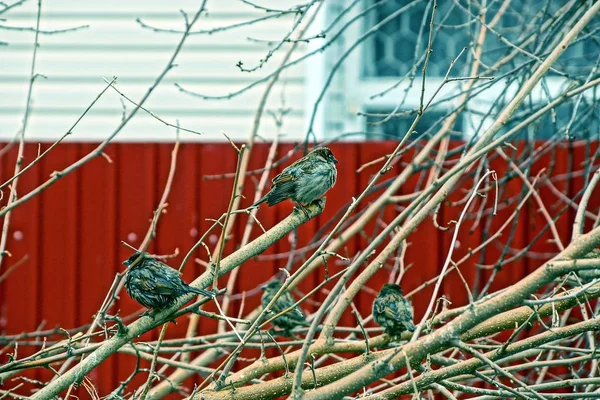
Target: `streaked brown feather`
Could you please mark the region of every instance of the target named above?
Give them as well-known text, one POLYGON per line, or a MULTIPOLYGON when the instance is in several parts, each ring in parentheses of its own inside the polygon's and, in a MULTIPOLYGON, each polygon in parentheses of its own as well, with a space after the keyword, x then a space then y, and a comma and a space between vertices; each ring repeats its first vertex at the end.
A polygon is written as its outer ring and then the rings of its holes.
POLYGON ((273 186, 283 183, 293 181, 295 180, 295 177, 290 174, 283 172, 275 176, 272 180, 273 186))

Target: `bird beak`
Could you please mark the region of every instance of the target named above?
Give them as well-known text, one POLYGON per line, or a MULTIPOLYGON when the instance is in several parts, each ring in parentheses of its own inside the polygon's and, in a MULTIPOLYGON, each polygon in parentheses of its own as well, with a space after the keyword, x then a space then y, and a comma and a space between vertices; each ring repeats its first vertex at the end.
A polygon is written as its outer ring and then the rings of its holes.
POLYGON ((333 163, 336 164, 339 162, 336 158, 333 158, 333 163))
POLYGON ((129 266, 129 264, 130 264, 128 260, 126 260, 121 263, 124 264, 122 265, 129 266))
POLYGON ((263 284, 265 285, 261 285, 260 288, 262 291, 266 290, 267 286, 267 284, 263 284))

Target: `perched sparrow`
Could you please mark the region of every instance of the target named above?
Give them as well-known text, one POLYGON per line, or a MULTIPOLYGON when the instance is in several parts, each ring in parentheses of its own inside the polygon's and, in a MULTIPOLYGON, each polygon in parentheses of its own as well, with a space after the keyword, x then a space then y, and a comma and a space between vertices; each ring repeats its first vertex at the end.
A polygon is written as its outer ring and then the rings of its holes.
POLYGON ((270 190, 266 195, 250 207, 255 207, 266 201, 270 207, 287 199, 289 199, 297 203, 305 214, 307 214, 305 207, 317 199, 321 198, 326 192, 334 186, 337 176, 337 171, 335 166, 338 162, 329 148, 325 147, 319 147, 314 149, 304 157, 296 161, 272 179, 272 185, 270 190))
POLYGON ((404 331, 415 331, 415 326, 413 323, 413 311, 410 302, 403 297, 401 287, 396 284, 385 284, 378 295, 373 304, 372 312, 373 318, 377 324, 384 328, 386 333, 391 336, 398 336, 404 331))
POLYGON ((146 253, 137 252, 122 263, 128 267, 139 257, 143 258, 128 271, 125 282, 125 287, 130 297, 145 307, 155 309, 161 309, 166 307, 173 303, 178 297, 188 293, 192 293, 201 294, 208 297, 214 297, 214 293, 205 290, 192 287, 183 281, 180 275, 180 272, 157 260, 146 253))
MULTIPOLYGON (((284 334, 289 337, 289 331, 298 326, 307 325, 304 314, 300 308, 297 306, 287 313, 280 316, 272 321, 273 325, 284 330, 284 334)), ((275 279, 260 288, 264 291, 261 301, 263 308, 267 306, 284 283, 275 279)), ((294 296, 290 293, 286 291, 281 294, 271 308, 270 311, 273 315, 277 314, 296 303, 294 296)))

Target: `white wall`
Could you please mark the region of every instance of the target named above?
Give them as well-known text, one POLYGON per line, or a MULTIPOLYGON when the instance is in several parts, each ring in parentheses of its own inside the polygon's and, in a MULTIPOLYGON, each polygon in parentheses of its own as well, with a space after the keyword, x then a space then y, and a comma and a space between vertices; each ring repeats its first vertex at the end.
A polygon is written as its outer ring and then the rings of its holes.
MULTIPOLYGON (((184 20, 178 10, 183 9, 192 15, 201 2, 188 0, 166 1, 161 0, 107 1, 47 0, 42 2, 41 30, 55 30, 90 24, 89 28, 69 33, 40 35, 36 71, 48 78, 36 80, 33 91, 32 112, 26 134, 29 141, 52 141, 64 134, 105 85, 102 78, 118 77, 118 88, 134 100, 138 101, 169 60, 181 35, 170 33, 157 33, 141 27, 135 20, 139 17, 145 22, 161 28, 182 29, 184 20)), ((279 63, 290 45, 286 44, 264 67, 253 73, 242 72, 235 66, 240 59, 249 69, 268 53, 268 44, 249 41, 248 37, 277 41, 289 31, 294 21, 293 13, 234 30, 207 35, 191 35, 176 61, 178 66, 172 69, 144 106, 172 124, 179 118, 182 127, 202 132, 202 137, 182 132, 182 140, 223 140, 221 130, 234 139, 245 139, 250 131, 255 110, 264 89, 263 84, 231 100, 202 100, 179 92, 174 83, 179 83, 188 89, 210 95, 223 95, 238 90, 271 72, 279 63)), ((34 32, 0 29, 0 41, 9 44, 0 48, 0 141, 11 140, 20 128, 24 112, 32 55, 34 32)), ((282 93, 291 112, 285 117, 283 131, 287 140, 294 140, 304 136, 305 64, 287 70, 269 98, 268 109, 275 110, 281 106, 282 93)), ((110 89, 77 127, 69 140, 80 141, 99 141, 107 137, 121 121, 122 108, 118 94, 110 89)), ((267 14, 237 0, 208 0, 208 14, 195 23, 194 32, 250 20, 267 14)), ((173 140, 175 132, 142 111, 118 134, 117 141, 173 140)), ((6 19, 1 25, 20 27, 35 27, 37 1, 30 0, 1 16, 6 19)), ((276 130, 271 116, 264 114, 260 135, 270 139, 276 130)), ((292 0, 262 0, 260 4, 284 9, 300 3, 292 0)), ((301 45, 292 58, 298 58, 304 49, 301 45)))

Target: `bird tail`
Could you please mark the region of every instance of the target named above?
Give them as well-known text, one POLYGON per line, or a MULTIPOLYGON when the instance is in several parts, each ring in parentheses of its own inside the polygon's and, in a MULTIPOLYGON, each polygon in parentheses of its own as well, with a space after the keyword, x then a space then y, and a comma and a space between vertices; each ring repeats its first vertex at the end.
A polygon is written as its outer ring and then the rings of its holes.
POLYGON ((249 207, 249 208, 253 208, 257 207, 261 204, 268 201, 268 195, 269 195, 268 193, 260 199, 249 207))
POLYGON ((188 286, 189 291, 197 294, 201 294, 202 295, 210 298, 214 298, 215 297, 215 293, 203 289, 197 288, 190 286, 188 286))
POLYGON ((265 202, 270 206, 278 204, 289 198, 289 194, 285 186, 280 186, 275 189, 270 190, 266 195, 252 205, 251 207, 257 207, 261 204, 265 202))

